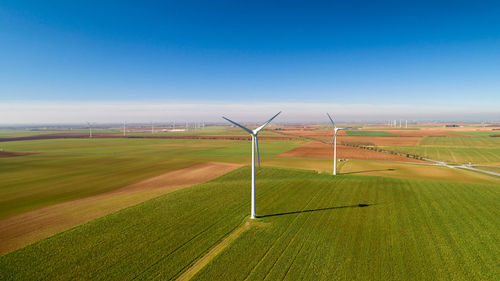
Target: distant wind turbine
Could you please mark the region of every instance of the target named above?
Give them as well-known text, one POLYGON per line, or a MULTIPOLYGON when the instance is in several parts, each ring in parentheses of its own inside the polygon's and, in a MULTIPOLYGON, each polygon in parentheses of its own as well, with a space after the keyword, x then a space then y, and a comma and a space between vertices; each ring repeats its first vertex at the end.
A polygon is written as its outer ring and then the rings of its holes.
POLYGON ((126 121, 124 121, 123 124, 123 136, 126 136, 126 121))
POLYGON ((258 142, 258 133, 265 127, 275 118, 282 112, 280 111, 275 115, 258 128, 251 130, 225 117, 222 118, 239 127, 247 132, 251 135, 252 139, 252 163, 251 167, 252 167, 251 190, 251 220, 256 218, 255 189, 255 148, 257 149, 257 153, 259 168, 260 170, 260 160, 258 142))
POLYGON ((87 123, 89 127, 89 138, 92 138, 92 124, 91 123, 87 121, 87 123))
POLYGON ((327 115, 331 122, 334 128, 333 144, 334 150, 334 160, 333 175, 336 175, 337 167, 337 163, 336 150, 337 152, 336 142, 337 134, 338 130, 342 130, 344 128, 337 128, 333 119, 329 114, 328 112, 327 115))

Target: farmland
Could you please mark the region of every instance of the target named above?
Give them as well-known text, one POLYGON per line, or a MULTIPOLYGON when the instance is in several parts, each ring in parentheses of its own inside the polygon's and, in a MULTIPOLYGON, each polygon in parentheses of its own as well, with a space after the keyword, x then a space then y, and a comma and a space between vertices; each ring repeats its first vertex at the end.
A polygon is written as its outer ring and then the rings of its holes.
MULTIPOLYGON (((167 140, 145 139, 59 139, 55 140, 21 141, 1 143, 6 151, 25 152, 36 152, 37 154, 19 157, 0 158, 0 163, 4 168, 0 172, 2 179, 0 192, 1 198, 0 218, 41 207, 93 195, 111 190, 163 173, 186 167, 197 163, 222 159, 226 162, 247 163, 248 142, 221 140, 167 140), (24 168, 30 168, 30 173, 26 174, 24 168)), ((284 152, 301 143, 300 141, 292 142, 262 141, 262 154, 263 158, 284 152)))
MULTIPOLYGON (((197 280, 321 279, 325 280, 368 279, 421 279, 492 280, 499 274, 493 263, 499 248, 489 249, 484 245, 496 245, 499 231, 492 218, 498 215, 493 205, 498 201, 499 177, 471 171, 435 166, 431 163, 402 156, 354 147, 358 145, 376 146, 406 153, 435 151, 433 159, 484 157, 483 170, 497 171, 498 139, 481 135, 463 136, 433 129, 432 135, 452 134, 444 136, 433 136, 411 135, 384 134, 383 130, 355 130, 374 134, 349 135, 346 131, 339 134, 338 157, 350 160, 339 162, 339 176, 332 177, 332 146, 308 138, 331 140, 331 130, 282 130, 298 137, 286 137, 279 131, 265 131, 259 145, 263 169, 257 172, 258 219, 249 223, 249 166, 239 168, 249 163, 250 142, 232 127, 203 128, 186 132, 132 133, 142 138, 123 138, 116 132, 107 132, 96 138, 68 138, 21 140, 2 142, 0 201, 0 254, 0 280, 49 279, 172 279, 189 276, 197 280), (171 134, 187 139, 164 139, 155 137, 171 134), (212 139, 194 139, 195 135, 216 137, 212 139), (418 269, 429 268, 425 276, 418 269)), ((6 132, 4 136, 21 136, 23 132, 6 132)))
POLYGON ((417 146, 385 146, 385 148, 395 151, 420 155, 425 157, 442 161, 461 163, 483 163, 500 164, 500 139, 492 137, 482 136, 461 137, 456 136, 454 137, 426 137, 421 140, 417 146))
MULTIPOLYGON (((395 155, 384 153, 353 147, 341 145, 338 145, 337 150, 337 155, 339 158, 356 159, 388 160, 392 161, 413 162, 424 162, 422 161, 395 155)), ((332 146, 324 143, 316 142, 311 142, 304 145, 297 147, 279 155, 279 157, 294 157, 317 158, 333 158, 333 151, 332 146)))
MULTIPOLYGON (((414 279, 494 280, 499 273, 495 260, 499 253, 498 240, 499 228, 494 219, 499 215, 496 206, 499 194, 497 185, 486 185, 432 181, 407 180, 348 175, 333 178, 329 175, 297 170, 267 168, 258 175, 259 224, 253 225, 193 277, 197 280, 276 279, 340 280, 353 279, 361 280, 414 279)), ((23 280, 41 277, 56 280, 79 279, 169 279, 177 277, 206 252, 244 222, 248 212, 249 183, 248 168, 242 168, 211 182, 173 192, 90 222, 1 257, 0 266, 3 280, 23 280)))
POLYGON ((436 1, 365 1, 361 3, 350 1, 250 1, 113 1, 0 1, 0 273, 0 281, 63 280, 133 280, 220 281, 231 280, 382 281, 500 281, 500 132, 499 1, 475 3, 436 1))
POLYGON ((346 132, 348 136, 388 136, 386 137, 392 136, 396 136, 398 135, 389 132, 383 131, 364 130, 347 130, 346 132))

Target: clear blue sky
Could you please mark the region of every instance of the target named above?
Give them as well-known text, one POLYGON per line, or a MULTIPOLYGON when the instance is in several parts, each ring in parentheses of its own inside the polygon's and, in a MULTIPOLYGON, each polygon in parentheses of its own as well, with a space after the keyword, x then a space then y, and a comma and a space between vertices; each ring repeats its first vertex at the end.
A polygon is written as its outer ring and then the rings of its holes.
POLYGON ((98 102, 103 101, 160 102, 292 102, 357 104, 361 103, 423 105, 436 104, 460 107, 500 105, 500 1, 192 1, 39 1, 5 0, 0 2, 0 97, 2 101, 28 102, 98 102))

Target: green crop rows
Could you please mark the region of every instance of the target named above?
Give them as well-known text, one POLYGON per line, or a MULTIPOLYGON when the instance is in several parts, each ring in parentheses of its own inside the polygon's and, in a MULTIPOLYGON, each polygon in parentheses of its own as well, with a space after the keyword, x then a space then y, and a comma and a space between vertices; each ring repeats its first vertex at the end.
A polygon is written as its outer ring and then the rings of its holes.
POLYGON ((475 148, 496 148, 500 147, 500 138, 483 136, 478 137, 426 137, 420 141, 419 145, 424 146, 431 146, 452 147, 475 148))
MULTIPOLYGON (((248 154, 251 145, 251 141, 211 140, 135 139, 56 139, 54 140, 20 141, 0 143, 6 151, 25 152, 36 152, 36 154, 19 157, 0 158, 0 217, 1 218, 53 204, 85 197, 108 191, 160 174, 192 165, 196 163, 220 160, 226 162, 249 163, 248 154)), ((263 163, 269 157, 285 152, 302 143, 301 141, 260 141, 261 154, 263 163)))
POLYGON ((389 150, 405 153, 414 154, 436 160, 460 163, 500 163, 500 139, 491 137, 424 137, 417 146, 389 146, 383 147, 389 150))
MULTIPOLYGON (((336 177, 326 174, 288 169, 266 168, 257 175, 257 210, 261 218, 195 276, 196 280, 298 280, 496 280, 500 274, 498 266, 500 225, 495 220, 500 215, 498 207, 499 194, 498 185, 483 185, 342 175, 336 177)), ((49 279, 53 280, 88 279, 128 280, 133 279, 174 279, 244 221, 249 211, 249 167, 244 167, 211 182, 180 190, 106 216, 0 257, 0 280, 49 279)))

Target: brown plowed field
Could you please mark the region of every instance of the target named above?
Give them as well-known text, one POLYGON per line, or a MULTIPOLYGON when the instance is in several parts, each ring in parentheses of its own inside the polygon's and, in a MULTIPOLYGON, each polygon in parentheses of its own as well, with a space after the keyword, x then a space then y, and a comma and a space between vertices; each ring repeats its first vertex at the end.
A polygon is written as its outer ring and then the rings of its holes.
MULTIPOLYGON (((338 144, 344 142, 354 144, 361 144, 381 146, 409 146, 416 145, 424 137, 420 136, 398 137, 365 136, 347 136, 345 131, 339 131, 337 140, 338 144)), ((313 138, 330 142, 332 141, 332 137, 333 135, 331 130, 317 130, 313 131, 298 131, 276 132, 286 135, 294 135, 306 138, 313 138)))
POLYGON ((343 142, 355 144, 356 143, 370 143, 377 146, 410 146, 417 145, 422 138, 423 137, 382 137, 374 136, 376 137, 368 136, 344 136, 337 139, 338 144, 339 143, 343 142))
POLYGON ((170 172, 108 192, 84 198, 57 204, 17 215, 0 220, 0 254, 4 254, 38 240, 107 214, 183 187, 199 184, 218 177, 241 166, 239 164, 208 162, 170 172))
MULTIPOLYGON (((331 130, 289 130, 285 132, 287 133, 286 134, 301 136, 333 136, 333 131, 331 130)), ((336 134, 339 136, 346 135, 346 132, 341 130, 336 134)))
MULTIPOLYGON (((386 153, 369 150, 349 146, 337 145, 337 159, 352 159, 375 160, 397 161, 404 162, 413 162, 424 163, 426 162, 401 156, 394 155, 386 153)), ((332 146, 319 142, 310 142, 310 143, 300 146, 279 155, 279 157, 288 157, 311 158, 333 158, 333 151, 332 146)))

